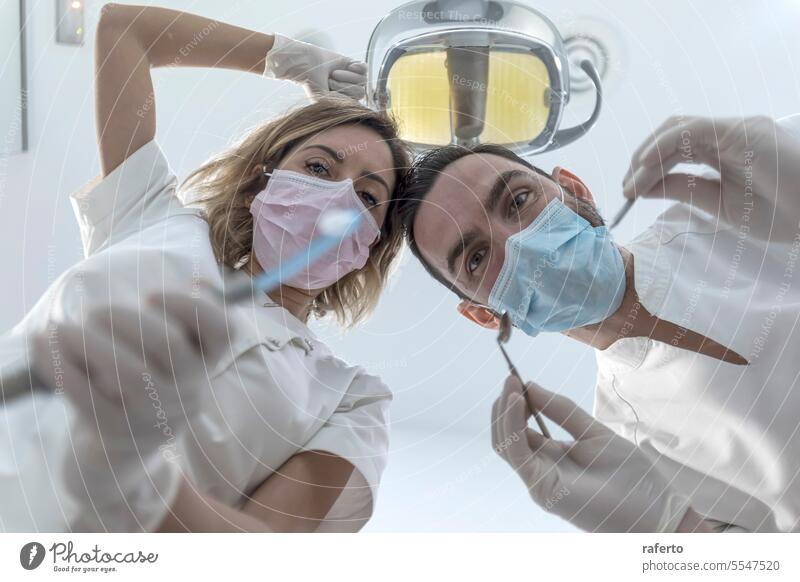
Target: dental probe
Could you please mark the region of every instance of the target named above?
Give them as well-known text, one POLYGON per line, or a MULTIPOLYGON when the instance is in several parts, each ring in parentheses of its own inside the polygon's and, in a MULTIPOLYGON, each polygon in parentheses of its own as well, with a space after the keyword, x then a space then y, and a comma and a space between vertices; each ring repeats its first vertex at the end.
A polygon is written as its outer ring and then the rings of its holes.
MULTIPOLYGON (((512 328, 511 320, 506 311, 501 316, 497 340, 498 345, 508 365, 510 373, 518 379, 523 387, 523 395, 526 396, 526 404, 527 402, 527 386, 520 376, 516 368, 510 359, 505 349, 504 345, 510 339, 512 328)), ((540 431, 545 438, 551 438, 550 433, 541 416, 538 410, 530 409, 539 427, 540 431)))

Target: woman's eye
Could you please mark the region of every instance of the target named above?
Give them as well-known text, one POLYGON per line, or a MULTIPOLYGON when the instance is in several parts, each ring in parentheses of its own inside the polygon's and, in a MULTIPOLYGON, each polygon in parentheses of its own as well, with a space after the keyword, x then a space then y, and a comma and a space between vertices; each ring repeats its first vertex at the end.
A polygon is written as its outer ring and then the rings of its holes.
POLYGON ((365 205, 369 208, 376 206, 378 202, 376 198, 368 192, 359 192, 360 195, 365 205))
POLYGON ((483 249, 474 253, 469 257, 467 265, 467 270, 471 275, 479 267, 482 261, 486 254, 486 250, 483 249))
POLYGON ((311 174, 315 176, 325 175, 329 173, 328 167, 324 163, 318 162, 313 161, 306 163, 306 167, 311 174))

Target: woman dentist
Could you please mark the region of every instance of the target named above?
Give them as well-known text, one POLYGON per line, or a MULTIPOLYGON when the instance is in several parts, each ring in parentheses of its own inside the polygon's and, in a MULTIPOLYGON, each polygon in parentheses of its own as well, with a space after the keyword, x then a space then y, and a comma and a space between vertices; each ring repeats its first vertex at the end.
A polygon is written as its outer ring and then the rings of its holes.
POLYGON ((20 323, 0 339, 0 375, 4 398, 0 439, 0 529, 8 531, 355 531, 369 519, 387 450, 387 409, 392 395, 380 380, 336 358, 306 325, 310 317, 330 313, 347 326, 361 320, 374 307, 401 243, 400 233, 387 218, 398 179, 409 160, 391 120, 354 102, 363 96, 364 65, 308 44, 162 8, 107 4, 103 9, 96 33, 96 114, 102 178, 72 196, 87 258, 60 276, 20 323), (185 205, 178 199, 176 178, 155 139, 156 125, 151 68, 167 66, 228 68, 298 82, 312 95, 336 91, 349 97, 322 96, 312 104, 265 123, 193 172, 181 188, 197 204, 185 205), (238 305, 224 305, 212 298, 228 286, 268 269, 310 242, 322 213, 330 208, 359 212, 361 225, 338 248, 267 296, 258 290, 238 305), (28 368, 34 379, 21 389, 10 381, 28 368))

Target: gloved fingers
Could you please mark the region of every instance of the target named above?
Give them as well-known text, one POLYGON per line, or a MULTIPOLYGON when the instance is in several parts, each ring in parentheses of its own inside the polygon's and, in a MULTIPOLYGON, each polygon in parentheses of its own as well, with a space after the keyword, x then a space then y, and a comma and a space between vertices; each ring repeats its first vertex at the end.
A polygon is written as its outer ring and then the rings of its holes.
POLYGON ((513 374, 509 374, 505 380, 503 389, 500 395, 504 395, 507 399, 512 393, 523 394, 523 383, 517 376, 513 374))
MULTIPOLYGON (((498 450, 502 457, 513 466, 512 461, 509 456, 509 448, 514 437, 511 433, 507 432, 506 418, 508 411, 510 394, 522 394, 522 384, 518 378, 513 375, 509 375, 506 379, 501 393, 495 402, 495 407, 493 411, 493 416, 494 420, 493 425, 495 429, 498 450)), ((520 435, 515 436, 518 440, 520 435)))
POLYGON ((337 69, 332 71, 329 78, 333 81, 336 81, 342 84, 347 84, 365 86, 366 82, 366 75, 349 70, 337 69))
POLYGON ((535 430, 528 428, 526 436, 529 448, 534 451, 550 450, 552 444, 556 444, 552 440, 545 437, 540 433, 535 430))
POLYGON ((505 461, 510 463, 508 456, 508 446, 509 442, 507 436, 504 432, 503 428, 503 417, 505 410, 505 400, 501 391, 501 395, 494 402, 492 410, 492 429, 493 447, 496 453, 505 461))
POLYGON ((188 360, 191 353, 190 340, 177 322, 172 322, 146 309, 139 311, 122 307, 115 307, 113 311, 113 340, 120 345, 126 344, 130 351, 141 364, 140 373, 148 373, 168 378, 176 364, 183 364, 188 360))
POLYGON ((581 408, 574 402, 565 396, 551 392, 530 381, 527 385, 527 396, 529 406, 538 410, 562 427, 577 440, 586 439, 605 434, 609 430, 581 408))
MULTIPOLYGON (((718 121, 718 128, 710 118, 692 118, 685 123, 673 125, 663 130, 639 155, 637 159, 632 160, 632 165, 640 167, 655 166, 671 158, 677 154, 687 163, 706 164, 718 170, 720 166, 720 145, 719 141, 726 126, 725 121, 718 121)), ((633 167, 634 174, 637 168, 633 167)))
POLYGON ((516 471, 527 463, 533 460, 534 453, 528 445, 528 427, 527 422, 530 415, 525 401, 518 387, 522 384, 507 383, 502 393, 498 413, 501 426, 500 433, 503 438, 502 443, 507 460, 516 471))
POLYGON ((499 397, 492 402, 492 413, 489 419, 489 430, 491 431, 492 441, 492 450, 502 457, 503 450, 497 448, 499 441, 497 431, 498 427, 497 412, 497 406, 500 401, 499 397))
POLYGON ((646 138, 640 143, 630 156, 631 162, 622 182, 625 182, 629 180, 635 171, 635 166, 644 151, 648 149, 657 137, 662 134, 669 128, 683 122, 684 121, 676 116, 670 116, 665 120, 646 138))
POLYGON ((494 403, 492 413, 493 447, 496 453, 515 470, 519 467, 522 462, 530 456, 525 454, 522 461, 516 460, 514 455, 519 456, 519 452, 512 449, 512 445, 523 440, 524 434, 514 434, 508 428, 506 423, 509 403, 508 400, 509 391, 504 389, 494 403))
POLYGON ((130 353, 111 342, 110 333, 105 333, 99 328, 96 320, 88 319, 82 328, 70 326, 71 330, 65 330, 63 346, 63 359, 71 377, 65 380, 65 391, 76 406, 89 418, 94 418, 98 424, 100 418, 107 420, 112 407, 120 407, 122 403, 121 386, 128 378, 131 372, 130 353))
POLYGON ((166 292, 150 298, 150 303, 154 305, 158 314, 177 324, 189 341, 189 346, 199 355, 210 362, 214 362, 230 349, 230 344, 236 333, 236 327, 233 323, 232 316, 224 302, 214 297, 209 288, 203 288, 197 297, 188 297, 182 292, 166 292))
POLYGON ((526 400, 524 395, 522 382, 515 375, 508 375, 501 398, 504 401, 499 405, 507 409, 512 406, 512 397, 518 396, 521 402, 521 410, 524 425, 529 433, 526 437, 526 441, 532 450, 537 450, 548 445, 551 441, 536 431, 528 428, 528 422, 532 416, 531 408, 526 400))
POLYGON ((643 155, 648 152, 648 157, 655 153, 657 159, 660 146, 661 156, 669 156, 677 149, 674 144, 670 146, 668 141, 665 141, 665 136, 671 136, 673 130, 678 130, 679 138, 681 132, 689 131, 686 135, 692 135, 692 127, 696 133, 705 135, 705 131, 700 132, 700 122, 707 122, 711 120, 703 118, 675 116, 670 116, 657 127, 634 151, 631 156, 631 163, 623 179, 623 183, 629 180, 641 163, 643 155))
POLYGON ((664 179, 657 183, 647 192, 639 193, 638 197, 661 199, 666 198, 683 202, 702 209, 717 216, 722 209, 720 205, 722 200, 722 186, 720 181, 702 178, 689 174, 668 174, 664 179))
POLYGON ((91 413, 90 395, 91 385, 90 377, 91 369, 85 356, 83 329, 70 324, 49 328, 51 334, 38 336, 33 339, 34 356, 32 360, 32 368, 37 378, 47 384, 54 392, 67 394, 82 411, 91 413))
MULTIPOLYGON (((623 196, 629 199, 633 199, 641 197, 646 197, 653 190, 656 185, 667 177, 671 169, 684 161, 679 153, 676 153, 667 158, 660 160, 657 164, 644 166, 633 163, 631 164, 637 168, 632 176, 623 183, 623 196)), ((654 193, 651 197, 658 198, 659 193, 654 193)), ((665 193, 661 193, 660 196, 663 197, 665 193)))
POLYGON ((535 499, 542 496, 543 489, 548 490, 554 488, 559 478, 556 464, 563 455, 557 443, 542 436, 526 426, 530 415, 525 397, 515 392, 509 396, 505 403, 506 413, 502 416, 503 427, 501 431, 506 437, 508 463, 514 468, 526 484, 535 499))
MULTIPOLYGON (((127 414, 156 424, 160 420, 169 419, 173 425, 194 412, 194 404, 203 384, 202 375, 210 375, 201 356, 192 345, 181 323, 169 315, 164 317, 146 310, 139 312, 127 309, 118 309, 114 323, 116 348, 121 355, 127 347, 126 360, 137 364, 127 370, 120 390, 127 414)), ((124 360, 118 358, 120 365, 124 367, 124 360)))
POLYGON ((141 386, 141 381, 137 386, 130 383, 139 381, 144 370, 144 360, 139 349, 118 333, 121 325, 113 315, 104 309, 88 314, 83 332, 86 360, 90 368, 90 377, 93 390, 100 391, 113 401, 119 403, 126 392, 138 390, 141 386))
MULTIPOLYGON (((139 311, 124 307, 115 307, 110 317, 104 314, 97 317, 101 320, 110 319, 107 323, 101 324, 113 330, 108 340, 112 340, 121 372, 127 373, 127 382, 134 382, 140 387, 146 383, 144 379, 147 374, 158 376, 159 383, 170 383, 173 373, 195 368, 198 357, 192 345, 193 339, 184 331, 181 323, 172 317, 162 318, 146 310, 139 311)), ((123 386, 123 394, 127 396, 133 388, 129 386, 123 386)))
POLYGON ((362 61, 353 61, 348 64, 347 69, 364 77, 366 77, 367 72, 368 68, 366 63, 362 61))
POLYGON ((351 98, 357 101, 363 99, 366 95, 365 87, 361 85, 356 85, 348 83, 344 83, 331 79, 329 82, 329 88, 331 92, 336 92, 351 98))

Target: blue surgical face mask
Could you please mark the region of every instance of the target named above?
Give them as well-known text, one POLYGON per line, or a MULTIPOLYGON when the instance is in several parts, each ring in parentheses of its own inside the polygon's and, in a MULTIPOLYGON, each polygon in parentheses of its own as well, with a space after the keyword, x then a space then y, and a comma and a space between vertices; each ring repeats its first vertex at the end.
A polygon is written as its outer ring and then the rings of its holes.
POLYGON ((498 313, 508 312, 513 324, 531 337, 543 331, 557 332, 597 323, 607 318, 619 308, 625 291, 625 270, 619 250, 613 242, 605 226, 595 227, 557 199, 553 199, 527 228, 507 239, 504 264, 489 296, 489 306, 498 313))

